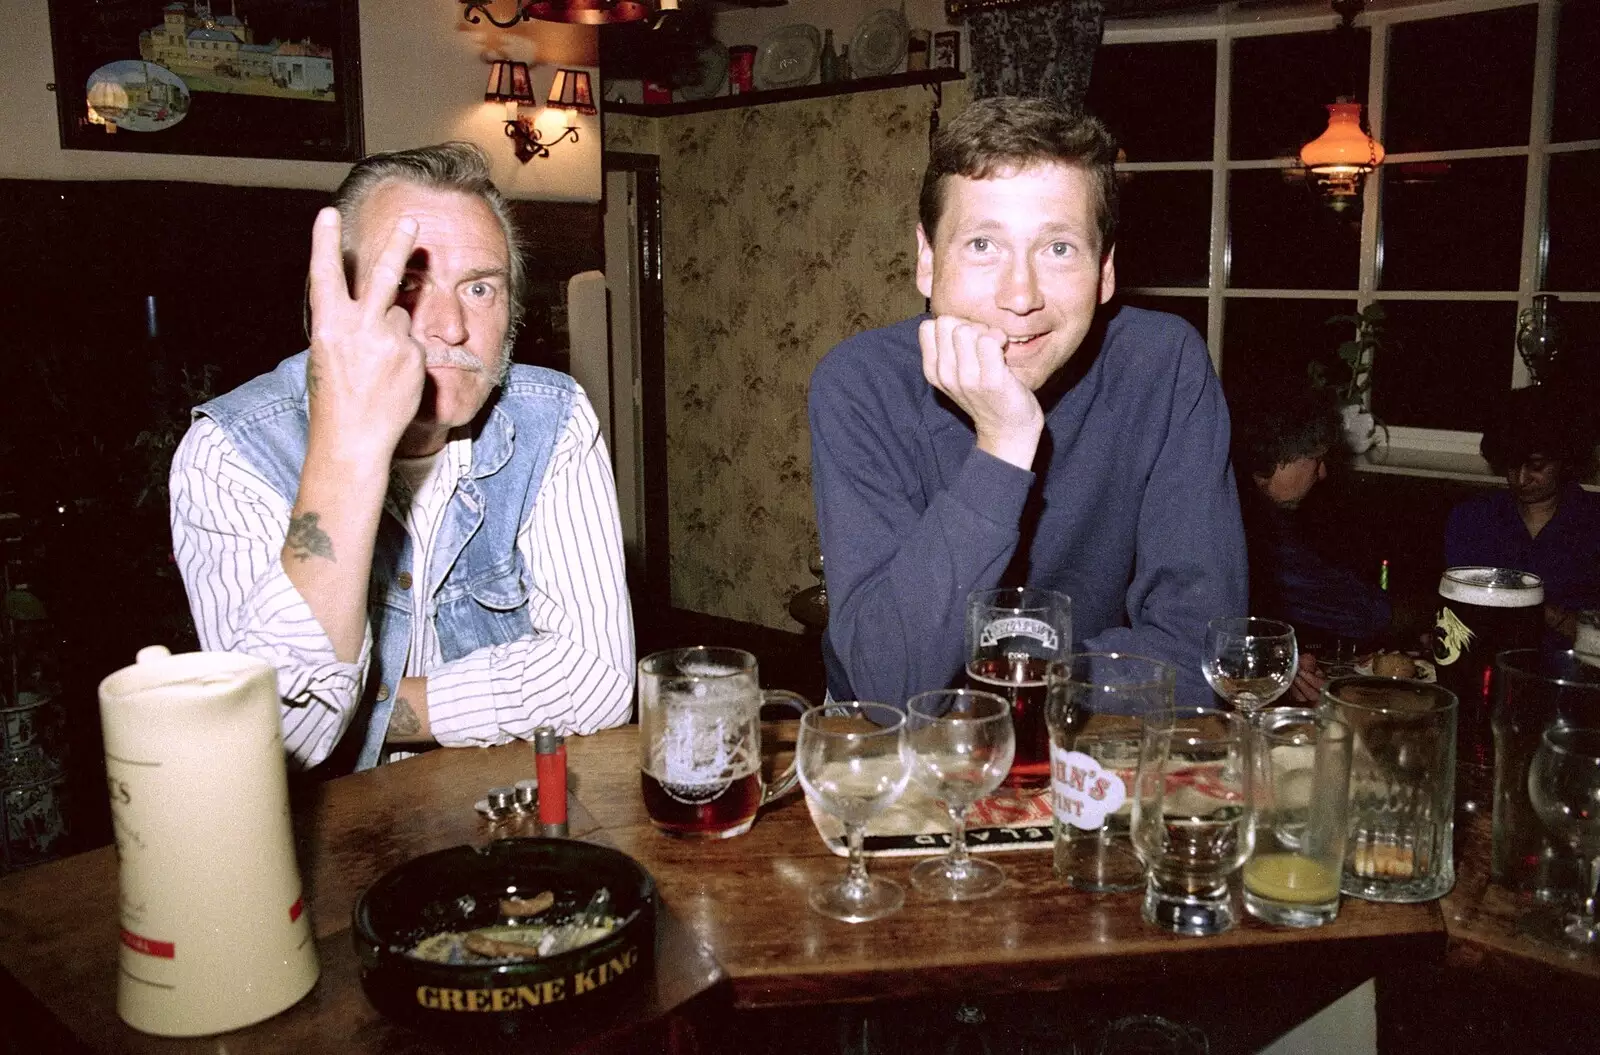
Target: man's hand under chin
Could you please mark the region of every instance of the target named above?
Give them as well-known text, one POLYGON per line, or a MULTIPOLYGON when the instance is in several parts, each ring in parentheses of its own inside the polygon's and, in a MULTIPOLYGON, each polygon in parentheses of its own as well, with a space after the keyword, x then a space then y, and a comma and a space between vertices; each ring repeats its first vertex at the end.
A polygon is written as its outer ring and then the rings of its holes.
POLYGON ((972 420, 976 429, 978 449, 1025 470, 1031 470, 1044 424, 1043 411, 1034 393, 1005 364, 1006 335, 1000 330, 954 316, 942 315, 919 324, 919 338, 924 376, 928 383, 952 399, 972 420))

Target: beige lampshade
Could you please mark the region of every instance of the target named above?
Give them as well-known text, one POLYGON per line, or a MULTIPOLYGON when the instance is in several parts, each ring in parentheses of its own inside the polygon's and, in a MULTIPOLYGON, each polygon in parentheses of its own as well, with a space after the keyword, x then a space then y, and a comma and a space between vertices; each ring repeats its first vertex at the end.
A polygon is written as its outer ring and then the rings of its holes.
POLYGON ((1368 173, 1381 164, 1385 156, 1384 147, 1362 129, 1360 120, 1362 107, 1359 103, 1342 101, 1327 105, 1329 124, 1323 134, 1301 147, 1300 158, 1305 167, 1320 175, 1355 175, 1368 173))

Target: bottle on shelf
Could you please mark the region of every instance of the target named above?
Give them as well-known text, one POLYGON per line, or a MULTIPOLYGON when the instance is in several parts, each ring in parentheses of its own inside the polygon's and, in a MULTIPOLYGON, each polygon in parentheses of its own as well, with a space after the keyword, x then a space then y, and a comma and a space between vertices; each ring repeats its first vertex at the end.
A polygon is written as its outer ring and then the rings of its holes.
POLYGON ((821 84, 833 83, 840 79, 839 74, 839 56, 835 49, 832 29, 825 29, 824 34, 824 41, 820 59, 820 71, 819 78, 821 84))

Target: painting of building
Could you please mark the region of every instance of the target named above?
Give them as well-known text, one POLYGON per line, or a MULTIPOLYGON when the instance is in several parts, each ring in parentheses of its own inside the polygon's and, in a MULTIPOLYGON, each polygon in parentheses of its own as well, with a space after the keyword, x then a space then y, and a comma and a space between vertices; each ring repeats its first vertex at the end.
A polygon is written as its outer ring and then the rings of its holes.
POLYGON ((182 79, 191 91, 247 94, 331 101, 335 100, 334 50, 311 40, 257 42, 248 18, 239 16, 237 0, 229 0, 229 12, 218 15, 214 0, 174 0, 161 9, 161 22, 142 31, 137 39, 140 58, 164 66, 182 79))

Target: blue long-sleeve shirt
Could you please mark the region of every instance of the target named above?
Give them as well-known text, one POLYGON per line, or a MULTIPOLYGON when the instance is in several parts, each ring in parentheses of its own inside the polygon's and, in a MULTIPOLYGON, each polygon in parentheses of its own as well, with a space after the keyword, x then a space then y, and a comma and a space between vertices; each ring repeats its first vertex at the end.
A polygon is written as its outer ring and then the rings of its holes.
POLYGON ((1286 620, 1304 635, 1308 631, 1319 631, 1359 641, 1369 641, 1383 634, 1389 626, 1393 610, 1387 594, 1349 569, 1328 560, 1305 538, 1296 523, 1296 514, 1279 510, 1264 498, 1246 493, 1241 497, 1250 560, 1251 614, 1286 620))
POLYGON ((1243 614, 1248 590, 1243 532, 1230 462, 1227 408, 1200 336, 1175 316, 1124 307, 1089 335, 1065 370, 1082 375, 1048 407, 1034 473, 978 451, 973 423, 923 379, 916 329, 923 317, 853 336, 828 353, 812 376, 809 400, 814 485, 830 609, 824 646, 832 695, 902 704, 913 693, 952 684, 964 667, 964 610, 969 592, 1004 585, 1032 585, 1068 594, 1077 648, 1153 655, 1178 667, 1180 701, 1207 702, 1212 697, 1200 671, 1205 623, 1214 616, 1243 614))

